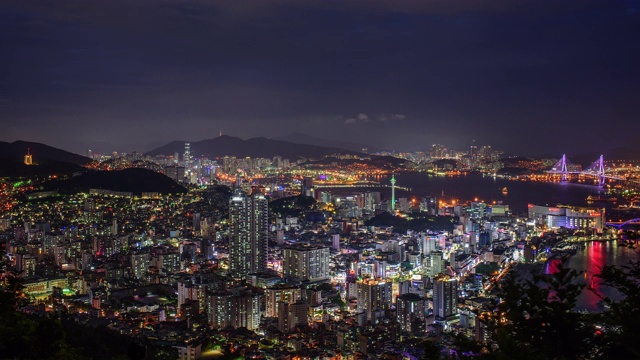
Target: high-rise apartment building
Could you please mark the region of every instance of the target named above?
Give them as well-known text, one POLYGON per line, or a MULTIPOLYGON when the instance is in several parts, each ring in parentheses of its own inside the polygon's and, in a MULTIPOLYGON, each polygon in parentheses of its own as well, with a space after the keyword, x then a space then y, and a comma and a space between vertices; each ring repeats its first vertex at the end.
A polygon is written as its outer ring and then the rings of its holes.
POLYGON ((304 177, 301 183, 301 195, 311 196, 311 191, 313 187, 313 182, 312 178, 308 177, 304 177))
POLYGON ((180 271, 180 254, 176 251, 167 252, 158 253, 154 254, 152 259, 151 264, 157 268, 161 274, 172 273, 176 273, 180 271))
POLYGON ((131 266, 130 268, 132 278, 141 279, 148 272, 150 263, 150 253, 134 253, 130 255, 130 261, 131 266))
POLYGON ((223 328, 229 326, 236 328, 243 327, 253 331, 259 328, 260 322, 260 303, 261 299, 259 295, 248 290, 244 289, 236 289, 233 293, 221 292, 207 295, 207 309, 209 324, 216 328, 223 328))
POLYGON ((396 319, 401 331, 412 333, 420 330, 416 328, 417 319, 424 320, 425 316, 425 299, 416 294, 411 293, 407 293, 399 296, 396 301, 396 319))
POLYGON ((203 312, 205 309, 205 304, 206 284, 195 284, 190 281, 178 281, 178 308, 189 301, 198 301, 198 312, 203 312))
POLYGON ((326 247, 299 243, 299 244, 285 248, 282 253, 283 261, 283 273, 284 277, 300 281, 308 280, 313 281, 329 277, 329 272, 330 249, 326 247))
POLYGON ((37 259, 35 256, 28 254, 24 254, 20 253, 16 255, 16 269, 25 277, 30 277, 35 275, 35 272, 37 259))
POLYGON ((430 254, 430 277, 435 277, 445 271, 445 262, 443 253, 440 251, 432 251, 430 254))
POLYGON ((358 302, 357 307, 358 311, 362 311, 366 313, 367 320, 371 321, 372 323, 376 323, 376 318, 380 317, 385 310, 389 309, 392 303, 392 283, 388 281, 368 279, 364 279, 356 282, 357 292, 357 298, 358 302))
POLYGON ((249 330, 253 331, 258 329, 260 324, 260 305, 261 297, 258 295, 248 291, 232 296, 231 313, 231 326, 235 328, 245 327, 249 330))
POLYGON ((187 169, 190 169, 190 167, 192 159, 190 148, 190 143, 186 142, 183 156, 184 167, 187 169))
POLYGON ((293 332, 297 326, 308 325, 308 303, 301 301, 299 301, 291 304, 286 302, 278 302, 278 330, 285 333, 293 332))
POLYGON ((229 293, 221 292, 207 295, 207 312, 209 324, 214 328, 224 328, 230 325, 231 323, 232 301, 233 295, 229 293))
POLYGON ((435 317, 439 319, 445 319, 457 313, 457 299, 458 283, 455 278, 440 274, 436 277, 433 290, 433 309, 435 317))
POLYGON ((229 271, 232 276, 238 278, 246 278, 248 274, 253 273, 264 272, 267 268, 268 234, 268 202, 264 195, 260 193, 249 196, 239 193, 231 198, 229 208, 230 231, 229 258, 229 271))
POLYGON ((377 205, 380 204, 381 200, 381 193, 379 192, 366 192, 364 195, 364 209, 368 210, 369 211, 375 211, 377 205))
POLYGON ((286 285, 276 285, 265 289, 265 317, 278 317, 278 303, 283 302, 290 304, 294 303, 302 298, 302 290, 297 287, 286 285))
POLYGON ((185 167, 181 166, 166 166, 165 169, 165 175, 170 178, 177 182, 183 182, 185 178, 185 167))

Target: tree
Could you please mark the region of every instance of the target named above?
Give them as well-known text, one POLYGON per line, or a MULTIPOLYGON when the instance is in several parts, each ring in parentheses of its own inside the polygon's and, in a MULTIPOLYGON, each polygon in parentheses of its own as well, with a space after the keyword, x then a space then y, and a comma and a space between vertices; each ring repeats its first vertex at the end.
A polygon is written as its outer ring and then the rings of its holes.
POLYGON ((602 315, 599 322, 603 327, 597 332, 601 333, 601 346, 604 358, 617 359, 625 359, 640 358, 640 312, 640 294, 637 290, 640 286, 640 261, 632 261, 629 265, 619 266, 607 265, 602 268, 600 273, 594 276, 601 278, 603 285, 613 287, 624 297, 617 301, 602 295, 594 289, 589 289, 599 296, 608 309, 602 315))
POLYGON ((440 353, 441 349, 434 341, 430 340, 425 340, 422 344, 422 349, 424 353, 424 354, 422 358, 424 360, 440 360, 441 358, 440 353))
POLYGON ((557 273, 550 275, 533 275, 531 280, 521 280, 515 271, 510 272, 499 287, 498 294, 502 301, 497 307, 496 311, 487 318, 488 327, 491 332, 493 341, 497 347, 493 355, 499 359, 568 359, 585 358, 592 352, 594 343, 594 329, 589 317, 574 310, 578 296, 584 287, 572 281, 578 277, 578 272, 561 267, 557 273))

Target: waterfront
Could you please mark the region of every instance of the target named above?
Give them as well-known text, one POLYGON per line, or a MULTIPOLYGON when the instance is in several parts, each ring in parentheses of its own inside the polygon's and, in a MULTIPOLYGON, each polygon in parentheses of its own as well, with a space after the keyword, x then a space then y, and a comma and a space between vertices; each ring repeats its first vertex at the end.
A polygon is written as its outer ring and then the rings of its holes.
MULTIPOLYGON (((608 287, 603 286, 598 278, 593 276, 600 272, 600 268, 605 265, 612 265, 621 266, 628 265, 630 261, 636 260, 640 260, 640 250, 618 245, 615 241, 601 242, 585 242, 585 247, 581 249, 567 261, 567 266, 584 274, 580 277, 579 281, 594 288, 602 295, 616 299, 620 299, 620 295, 613 289, 608 287)), ((579 297, 577 305, 577 310, 586 310, 591 312, 602 311, 601 307, 597 306, 600 299, 595 293, 585 289, 579 297)))
MULTIPOLYGON (((514 214, 525 214, 527 210, 527 203, 546 205, 555 205, 560 204, 593 206, 600 207, 609 207, 613 204, 587 204, 586 197, 604 190, 598 186, 573 183, 536 182, 514 181, 477 174, 471 174, 445 177, 422 173, 401 173, 395 175, 398 185, 411 188, 410 196, 432 196, 441 197, 443 193, 446 198, 453 198, 461 201, 472 200, 477 198, 490 204, 494 202, 508 204, 514 214), (502 191, 505 187, 508 189, 507 194, 502 191)), ((389 184, 390 176, 374 178, 383 184, 389 184)), ((383 194, 390 193, 390 189, 381 189, 383 194)))
MULTIPOLYGON (((513 181, 474 174, 450 177, 437 176, 421 173, 402 173, 395 176, 398 184, 412 188, 411 195, 419 196, 429 195, 440 196, 444 193, 445 198, 453 198, 463 201, 478 198, 488 203, 499 202, 509 205, 512 211, 517 214, 526 214, 528 203, 554 205, 559 204, 593 206, 611 208, 613 203, 597 204, 587 204, 585 197, 603 191, 600 187, 576 183, 530 182, 513 181), (508 187, 508 191, 505 195, 501 189, 508 187)), ((617 245, 613 240, 606 242, 586 242, 584 248, 579 250, 567 262, 567 266, 578 271, 583 274, 578 281, 582 282, 595 288, 600 294, 615 299, 619 299, 619 294, 613 289, 603 286, 594 275, 600 273, 600 267, 607 265, 623 266, 628 264, 630 260, 640 260, 640 251, 617 245)), ((577 309, 591 311, 603 311, 599 305, 600 298, 594 293, 585 288, 578 300, 577 309)), ((379 180, 383 184, 389 182, 390 177, 384 177, 379 180)))

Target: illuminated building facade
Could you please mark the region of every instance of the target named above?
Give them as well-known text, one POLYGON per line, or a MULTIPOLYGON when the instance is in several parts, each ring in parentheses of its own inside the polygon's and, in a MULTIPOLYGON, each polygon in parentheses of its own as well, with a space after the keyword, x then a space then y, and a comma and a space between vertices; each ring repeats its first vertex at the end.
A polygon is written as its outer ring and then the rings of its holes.
POLYGON ((424 320, 425 316, 425 299, 416 294, 411 293, 407 293, 398 297, 396 301, 396 319, 400 329, 402 331, 411 333, 420 330, 416 328, 417 320, 424 320))
POLYGON ((184 167, 187 169, 190 169, 192 158, 190 148, 190 143, 186 142, 183 156, 184 167))
POLYGON ((260 318, 261 314, 260 309, 260 296, 250 292, 247 292, 235 295, 232 299, 231 310, 231 327, 238 328, 244 327, 251 331, 258 330, 260 323, 260 318))
POLYGON ((445 271, 445 265, 444 254, 440 251, 432 251, 429 256, 430 264, 430 277, 435 277, 445 271))
POLYGON ((30 296, 40 296, 49 295, 53 293, 54 288, 58 288, 62 289, 67 287, 69 281, 65 278, 57 278, 53 279, 30 281, 25 281, 23 289, 24 293, 30 296))
POLYGON ((202 284, 194 284, 188 281, 178 281, 178 306, 181 306, 189 301, 198 301, 198 312, 204 311, 205 303, 206 285, 202 284))
POLYGON ((230 201, 229 210, 230 233, 229 256, 229 272, 233 277, 240 278, 246 278, 248 274, 253 273, 265 272, 267 268, 268 234, 268 202, 265 196, 261 192, 251 196, 241 195, 233 196, 230 201))
POLYGON ((226 293, 217 293, 215 294, 211 294, 207 296, 207 309, 208 323, 214 328, 225 328, 231 324, 232 300, 232 294, 226 293))
POLYGON ((457 300, 458 282, 455 278, 444 275, 440 275, 436 277, 433 289, 433 310, 434 314, 437 319, 445 319, 457 313, 457 300))
POLYGON ((301 299, 302 296, 301 289, 296 287, 286 285, 282 286, 277 285, 270 288, 265 289, 265 317, 278 317, 278 304, 282 302, 289 304, 294 303, 301 299))
POLYGON ((228 326, 236 328, 246 328, 251 331, 258 330, 260 323, 260 307, 261 299, 259 295, 247 290, 241 289, 236 289, 233 293, 221 292, 208 295, 206 307, 207 311, 209 324, 214 328, 224 328, 228 326))
POLYGON ((330 248, 319 246, 314 246, 307 244, 297 244, 283 249, 283 273, 284 277, 300 281, 306 280, 313 281, 329 277, 330 248))
POLYGON ((368 320, 375 324, 377 318, 383 317, 384 311, 389 309, 392 303, 392 282, 387 281, 368 279, 364 279, 356 282, 357 292, 357 299, 358 301, 357 308, 359 312, 364 312, 368 320))
POLYGON ((130 255, 130 262, 131 266, 130 270, 132 278, 141 279, 148 272, 150 263, 150 255, 147 253, 135 253, 130 255))
POLYGON ((570 229, 592 229, 601 231, 606 224, 605 217, 605 208, 599 208, 560 206, 552 207, 528 204, 528 215, 529 219, 534 221, 539 226, 545 226, 548 228, 558 228, 562 227, 570 229))

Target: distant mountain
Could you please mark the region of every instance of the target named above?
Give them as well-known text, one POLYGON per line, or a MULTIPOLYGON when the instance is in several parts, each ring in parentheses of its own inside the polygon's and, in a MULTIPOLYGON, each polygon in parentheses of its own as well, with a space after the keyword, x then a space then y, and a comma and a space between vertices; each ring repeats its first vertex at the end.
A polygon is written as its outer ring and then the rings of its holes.
MULTIPOLYGON (((193 155, 198 157, 203 156, 213 158, 226 156, 247 157, 258 158, 256 157, 269 158, 279 156, 293 160, 301 158, 320 158, 326 155, 337 153, 345 153, 356 154, 356 152, 332 147, 300 144, 285 141, 269 139, 262 137, 253 138, 245 140, 235 137, 223 135, 215 138, 190 143, 190 148, 193 155)), ((177 152, 181 155, 184 153, 184 141, 174 141, 148 152, 146 155, 171 155, 177 152)))
POLYGON ((288 135, 274 138, 273 140, 285 141, 297 144, 304 144, 337 148, 358 152, 362 152, 366 148, 368 153, 373 153, 383 151, 382 149, 376 148, 361 144, 343 141, 319 138, 309 135, 297 132, 295 132, 288 135))
POLYGON ((87 170, 81 166, 92 161, 89 158, 43 144, 23 141, 17 141, 12 143, 0 142, 0 177, 46 176, 56 174, 61 175, 87 170), (34 166, 28 166, 24 164, 24 156, 29 152, 32 156, 34 166))
POLYGON ((62 193, 71 194, 81 192, 87 192, 91 189, 101 189, 124 192, 130 192, 138 196, 143 192, 157 192, 162 194, 177 193, 186 193, 186 189, 165 175, 150 170, 138 168, 132 168, 118 171, 89 171, 81 175, 65 179, 50 181, 43 185, 43 190, 47 191, 56 190, 62 193))
POLYGON ((84 165, 89 163, 92 161, 90 158, 60 149, 47 145, 39 143, 23 141, 16 141, 12 143, 4 142, 0 142, 0 159, 7 159, 19 162, 23 162, 24 156, 29 151, 32 155, 34 164, 46 165, 55 162, 62 162, 71 163, 77 165, 84 165))

